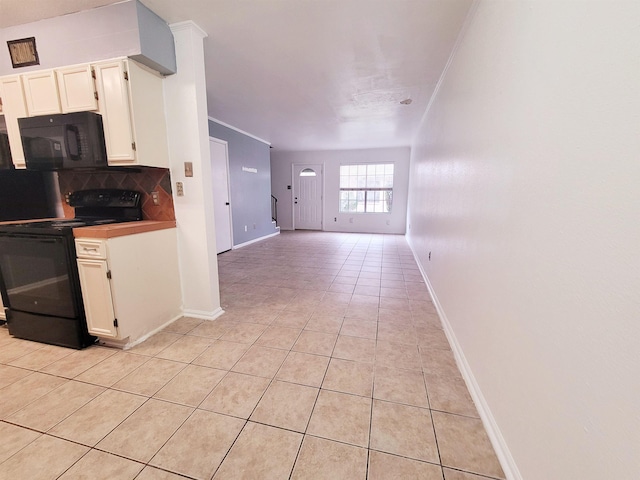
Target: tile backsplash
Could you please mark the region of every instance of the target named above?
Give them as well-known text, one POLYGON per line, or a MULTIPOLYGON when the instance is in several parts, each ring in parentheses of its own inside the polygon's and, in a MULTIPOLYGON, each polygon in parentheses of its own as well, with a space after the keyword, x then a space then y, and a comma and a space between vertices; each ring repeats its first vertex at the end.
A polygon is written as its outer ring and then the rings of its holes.
POLYGON ((146 167, 136 167, 127 172, 122 169, 107 169, 91 172, 78 172, 71 170, 58 171, 58 179, 65 218, 74 218, 74 209, 64 202, 65 194, 79 190, 106 188, 136 190, 142 192, 142 201, 143 219, 148 220, 175 220, 175 215, 171 189, 171 182, 169 169, 146 167), (154 191, 158 192, 159 198, 159 206, 154 205, 150 193, 154 191))

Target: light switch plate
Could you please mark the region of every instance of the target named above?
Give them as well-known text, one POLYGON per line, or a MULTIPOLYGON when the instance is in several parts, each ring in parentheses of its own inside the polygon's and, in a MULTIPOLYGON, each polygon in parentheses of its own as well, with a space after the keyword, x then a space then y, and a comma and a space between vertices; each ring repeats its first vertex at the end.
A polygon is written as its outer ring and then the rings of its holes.
POLYGON ((193 177, 193 163, 191 162, 184 162, 185 172, 185 177, 193 177))

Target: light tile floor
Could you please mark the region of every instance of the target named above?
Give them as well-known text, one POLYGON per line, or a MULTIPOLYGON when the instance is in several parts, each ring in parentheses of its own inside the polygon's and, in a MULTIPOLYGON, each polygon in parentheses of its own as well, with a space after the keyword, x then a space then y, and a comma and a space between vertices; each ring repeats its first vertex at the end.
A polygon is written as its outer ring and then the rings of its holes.
POLYGON ((457 366, 412 255, 403 236, 346 234, 318 232, 284 232, 279 236, 219 256, 221 299, 225 314, 213 322, 184 317, 148 340, 127 352, 97 346, 77 351, 11 338, 5 328, 0 328, 0 479, 217 479, 382 479, 479 480, 504 476, 457 366))

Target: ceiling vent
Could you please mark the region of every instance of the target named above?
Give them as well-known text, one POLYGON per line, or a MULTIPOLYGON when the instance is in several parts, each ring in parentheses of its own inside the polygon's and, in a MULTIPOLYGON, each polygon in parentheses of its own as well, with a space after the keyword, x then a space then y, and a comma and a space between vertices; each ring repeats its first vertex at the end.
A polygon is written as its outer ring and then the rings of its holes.
POLYGON ((7 42, 9 50, 13 68, 35 65, 39 65, 39 59, 36 47, 35 37, 23 38, 25 39, 12 40, 7 42))

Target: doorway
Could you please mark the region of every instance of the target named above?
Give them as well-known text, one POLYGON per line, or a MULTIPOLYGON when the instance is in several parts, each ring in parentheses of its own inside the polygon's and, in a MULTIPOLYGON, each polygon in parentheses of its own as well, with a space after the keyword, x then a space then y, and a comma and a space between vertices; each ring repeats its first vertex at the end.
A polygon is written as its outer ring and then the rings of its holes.
POLYGON ((228 161, 228 145, 226 141, 210 137, 210 153, 212 172, 212 183, 214 207, 214 212, 216 243, 216 248, 218 254, 232 249, 233 242, 232 237, 232 219, 230 201, 229 168, 228 161))
POLYGON ((314 164, 306 165, 293 165, 293 199, 294 229, 322 230, 322 210, 323 170, 321 164, 314 164))

